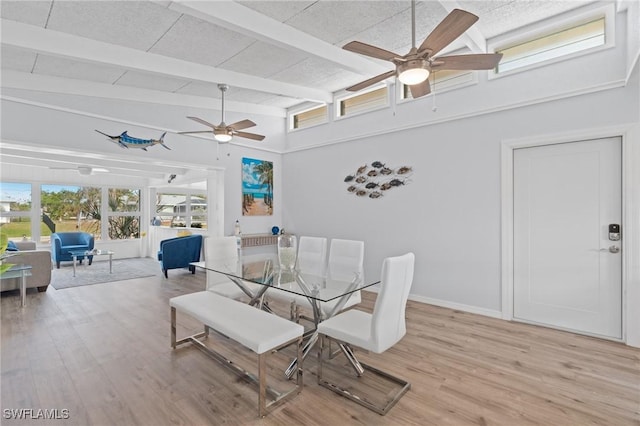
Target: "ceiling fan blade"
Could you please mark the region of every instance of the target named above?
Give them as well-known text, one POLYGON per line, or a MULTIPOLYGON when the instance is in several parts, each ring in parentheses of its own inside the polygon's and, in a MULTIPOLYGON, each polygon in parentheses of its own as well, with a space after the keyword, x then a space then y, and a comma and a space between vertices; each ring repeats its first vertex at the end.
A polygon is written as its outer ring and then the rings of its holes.
POLYGON ((418 52, 421 53, 426 50, 431 50, 430 58, 460 36, 478 20, 478 16, 459 9, 454 9, 440 22, 419 47, 418 52))
POLYGON ((395 58, 401 58, 402 56, 384 49, 380 48, 364 43, 356 41, 352 41, 343 46, 343 49, 364 55, 379 59, 386 60, 390 61, 395 58))
POLYGON ((262 141, 265 137, 266 136, 246 132, 242 132, 234 131, 232 135, 253 140, 262 141))
POLYGON ((358 91, 365 88, 370 86, 378 82, 386 79, 395 75, 397 71, 392 70, 369 79, 354 85, 345 89, 348 91, 358 91))
POLYGON ((239 130, 255 126, 257 124, 250 120, 246 119, 241 121, 227 125, 227 128, 230 128, 234 130, 239 130))
POLYGON ((418 84, 412 85, 409 86, 412 96, 413 100, 418 98, 426 95, 430 93, 431 91, 429 80, 425 80, 424 82, 418 84))
POLYGON ((209 127, 213 128, 217 127, 216 126, 204 120, 197 117, 188 116, 187 118, 202 124, 209 127))
POLYGON ((214 131, 210 130, 206 130, 204 131, 192 131, 176 132, 179 134, 194 134, 207 133, 211 133, 214 131))
POLYGON ((473 54, 463 55, 445 56, 434 59, 431 68, 434 70, 487 70, 495 68, 502 58, 501 52, 496 54, 473 54))

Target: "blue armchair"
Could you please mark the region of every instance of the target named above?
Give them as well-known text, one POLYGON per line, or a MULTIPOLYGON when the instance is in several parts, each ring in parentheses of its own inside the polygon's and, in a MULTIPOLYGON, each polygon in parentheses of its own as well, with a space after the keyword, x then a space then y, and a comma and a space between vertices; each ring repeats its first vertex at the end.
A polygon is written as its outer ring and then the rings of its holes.
POLYGON ((188 264, 191 262, 199 262, 203 240, 202 235, 189 235, 191 236, 177 237, 161 241, 160 248, 157 255, 160 262, 163 273, 168 278, 167 272, 169 269, 184 268, 188 267, 193 275, 196 269, 188 264))
MULTIPOLYGON (((93 250, 94 246, 94 239, 93 235, 85 232, 60 232, 51 234, 51 253, 53 261, 56 263, 56 266, 59 270, 61 261, 72 261, 73 258, 69 251, 78 250, 93 250)), ((87 256, 89 266, 92 262, 93 256, 87 256)), ((81 264, 85 256, 78 258, 81 264)))

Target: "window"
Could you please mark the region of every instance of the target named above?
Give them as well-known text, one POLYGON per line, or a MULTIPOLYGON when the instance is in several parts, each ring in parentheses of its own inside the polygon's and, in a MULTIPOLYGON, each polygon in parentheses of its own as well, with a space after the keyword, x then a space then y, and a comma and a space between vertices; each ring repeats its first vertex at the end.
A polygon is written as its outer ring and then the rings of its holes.
POLYGON ((357 94, 346 97, 343 97, 337 100, 337 104, 336 117, 342 117, 352 115, 380 108, 388 105, 388 88, 386 84, 384 86, 375 88, 363 93, 361 92, 357 94))
POLYGON ((81 231, 91 233, 96 239, 100 239, 101 233, 101 189, 93 187, 83 187, 64 185, 41 185, 41 209, 40 242, 46 243, 50 242, 50 235, 54 232, 60 232, 81 231))
MULTIPOLYGON (((441 71, 432 72, 429 78, 432 91, 438 93, 442 91, 448 90, 454 87, 465 85, 468 83, 472 83, 476 81, 476 77, 474 71, 460 70, 443 70, 441 71)), ((409 86, 400 83, 401 88, 400 99, 412 99, 412 98, 409 86)))
POLYGON ((108 233, 109 239, 115 240, 120 239, 139 238, 140 234, 140 189, 133 189, 111 188, 108 191, 108 233))
POLYGON ((7 234, 8 238, 13 241, 22 240, 23 238, 30 239, 32 234, 31 227, 31 209, 32 201, 31 184, 23 183, 8 183, 2 182, 0 185, 0 224, 3 233, 7 234))
POLYGON ((299 129, 313 126, 315 125, 324 123, 328 121, 328 109, 327 105, 322 105, 317 107, 316 107, 292 114, 291 113, 290 120, 290 129, 299 129))
POLYGON ((207 228, 207 201, 206 196, 193 194, 157 193, 156 212, 156 217, 160 217, 161 226, 178 227, 207 228))
POLYGON ((504 55, 495 72, 499 74, 531 66, 538 63, 545 62, 558 58, 585 51, 604 45, 608 42, 606 35, 606 17, 598 17, 579 24, 574 24, 568 27, 541 35, 496 51, 504 55))
POLYGON ((140 204, 140 189, 110 189, 98 187, 85 187, 69 185, 44 184, 40 186, 27 183, 14 183, 0 182, 1 195, 0 206, 0 224, 9 237, 14 240, 26 238, 44 243, 50 243, 50 235, 54 232, 84 231, 92 234, 97 241, 104 235, 108 235, 109 239, 139 238, 141 213, 140 204), (107 220, 102 220, 106 214, 107 220))
POLYGON ((205 197, 198 197, 192 196, 190 203, 191 213, 191 218, 190 223, 191 227, 203 228, 207 228, 207 202, 205 197))

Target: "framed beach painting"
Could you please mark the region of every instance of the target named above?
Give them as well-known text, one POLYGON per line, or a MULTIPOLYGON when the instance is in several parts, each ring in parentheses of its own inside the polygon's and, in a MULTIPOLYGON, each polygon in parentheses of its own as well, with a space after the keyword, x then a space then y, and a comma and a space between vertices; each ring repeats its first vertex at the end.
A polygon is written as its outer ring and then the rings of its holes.
POLYGON ((273 162, 242 157, 242 212, 243 216, 273 215, 273 162))

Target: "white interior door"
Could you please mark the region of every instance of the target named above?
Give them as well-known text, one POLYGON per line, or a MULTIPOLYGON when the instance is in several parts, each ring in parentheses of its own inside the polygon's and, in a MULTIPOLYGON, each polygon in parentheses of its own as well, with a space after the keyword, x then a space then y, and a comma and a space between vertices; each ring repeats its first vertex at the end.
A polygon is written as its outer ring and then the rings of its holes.
POLYGON ((608 138, 595 140, 518 149, 514 151, 514 318, 585 333, 617 338, 622 337, 622 268, 621 241, 610 241, 609 236, 609 224, 621 224, 621 138, 608 138))

